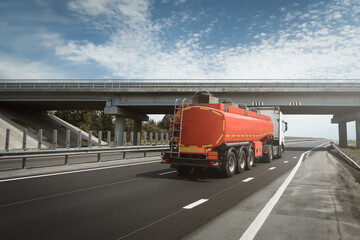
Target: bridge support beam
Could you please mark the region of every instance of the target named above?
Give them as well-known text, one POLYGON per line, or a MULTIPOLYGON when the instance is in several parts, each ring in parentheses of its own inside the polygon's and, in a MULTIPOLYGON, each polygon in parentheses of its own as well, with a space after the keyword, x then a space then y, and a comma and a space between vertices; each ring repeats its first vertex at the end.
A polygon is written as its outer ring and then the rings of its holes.
POLYGON ((353 112, 351 113, 335 115, 334 115, 331 121, 331 123, 338 123, 339 125, 339 145, 342 147, 347 147, 347 132, 346 123, 348 122, 355 121, 356 125, 356 146, 359 150, 360 148, 360 112, 353 112))
POLYGON ((339 146, 342 147, 347 147, 347 127, 346 122, 340 122, 339 125, 339 146))
MULTIPOLYGON (((130 111, 116 106, 108 106, 104 108, 104 113, 107 114, 115 115, 116 116, 115 123, 115 131, 117 131, 122 135, 125 130, 125 120, 126 118, 135 120, 134 121, 134 141, 136 144, 137 140, 137 132, 141 132, 142 122, 143 121, 148 121, 149 117, 145 114, 137 112, 130 111)), ((121 136, 120 141, 120 145, 123 145, 123 139, 121 136)))
POLYGON ((120 137, 119 138, 119 145, 123 145, 123 140, 122 135, 125 130, 125 117, 119 115, 115 115, 115 132, 119 132, 118 133, 120 137))

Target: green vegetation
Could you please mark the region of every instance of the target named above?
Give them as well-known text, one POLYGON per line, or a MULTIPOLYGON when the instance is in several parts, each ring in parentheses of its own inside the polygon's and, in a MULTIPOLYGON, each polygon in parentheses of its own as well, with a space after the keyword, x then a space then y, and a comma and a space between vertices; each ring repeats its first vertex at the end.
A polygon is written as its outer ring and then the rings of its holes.
MULTIPOLYGON (((111 131, 113 137, 114 127, 114 117, 110 115, 104 114, 103 111, 90 111, 68 110, 55 111, 55 116, 56 116, 73 125, 87 132, 89 131, 93 131, 93 135, 97 137, 99 131, 103 131, 104 139, 106 136, 104 132, 111 131)), ((167 133, 169 130, 170 121, 173 116, 167 113, 161 121, 157 122, 151 120, 147 122, 143 122, 142 127, 142 135, 144 132, 151 133, 167 133)), ((133 131, 134 121, 130 119, 126 119, 125 124, 125 130, 127 133, 127 138, 130 138, 130 132, 133 131)))
POLYGON ((342 148, 342 149, 346 154, 347 155, 352 159, 359 164, 360 164, 360 149, 357 149, 356 146, 356 141, 348 141, 348 147, 346 148, 342 148))

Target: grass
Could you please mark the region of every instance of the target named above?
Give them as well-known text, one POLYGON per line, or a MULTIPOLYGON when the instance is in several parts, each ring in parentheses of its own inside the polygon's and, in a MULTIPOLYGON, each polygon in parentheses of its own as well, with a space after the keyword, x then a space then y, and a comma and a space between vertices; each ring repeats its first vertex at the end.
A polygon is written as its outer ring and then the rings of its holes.
POLYGON ((346 148, 342 148, 345 153, 356 162, 360 165, 360 149, 357 149, 356 146, 356 141, 348 141, 348 147, 346 148))

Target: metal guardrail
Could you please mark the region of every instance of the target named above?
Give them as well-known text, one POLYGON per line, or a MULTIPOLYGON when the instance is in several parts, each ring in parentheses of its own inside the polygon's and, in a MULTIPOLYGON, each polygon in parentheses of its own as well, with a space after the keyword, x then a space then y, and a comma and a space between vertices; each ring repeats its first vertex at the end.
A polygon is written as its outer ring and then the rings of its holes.
POLYGON ((301 88, 312 89, 316 88, 329 89, 349 89, 360 88, 360 80, 356 79, 342 80, 338 79, 330 80, 276 80, 272 79, 266 80, 257 80, 251 79, 245 80, 227 80, 229 79, 221 80, 217 79, 203 80, 198 79, 190 80, 181 79, 175 80, 96 80, 98 79, 88 80, 83 79, 81 80, 74 79, 52 80, 48 79, 36 80, 30 80, 14 79, 12 80, 0 80, 0 90, 21 89, 26 90, 47 89, 68 89, 79 90, 84 89, 105 90, 134 89, 143 89, 151 88, 156 89, 197 88, 195 89, 208 88, 218 89, 227 88, 242 88, 246 89, 253 88, 258 88, 262 89, 267 88, 284 88, 288 89, 301 88))
MULTIPOLYGON (((112 147, 107 147, 83 148, 79 149, 75 148, 69 149, 45 150, 16 151, 6 152, 0 152, 0 161, 7 160, 22 159, 22 164, 21 168, 26 168, 28 158, 35 158, 58 157, 64 157, 64 165, 68 165, 68 160, 69 156, 82 155, 97 154, 97 162, 101 162, 101 154, 110 153, 118 153, 122 154, 122 159, 126 159, 126 153, 135 152, 143 152, 145 158, 147 152, 162 151, 169 149, 169 145, 158 145, 154 146, 134 146, 112 147)), ((86 163, 85 161, 81 163, 86 163)))
POLYGON ((144 157, 146 157, 146 152, 153 151, 161 151, 169 149, 169 133, 155 133, 153 139, 153 133, 149 133, 149 139, 146 131, 143 135, 143 139, 141 139, 141 132, 136 133, 132 132, 130 134, 130 141, 127 141, 126 132, 123 132, 121 137, 117 130, 114 134, 114 145, 111 144, 111 132, 107 131, 107 139, 106 146, 102 145, 102 131, 99 131, 97 141, 93 140, 92 131, 88 131, 87 147, 82 147, 82 132, 78 130, 77 143, 77 148, 70 148, 70 130, 66 130, 65 148, 58 148, 57 130, 53 130, 52 149, 50 150, 42 148, 43 134, 43 130, 39 129, 37 134, 38 140, 38 149, 31 149, 27 148, 27 140, 28 130, 24 129, 23 133, 22 150, 13 150, 9 148, 10 144, 10 129, 6 129, 5 145, 5 149, 0 152, 0 162, 3 160, 22 159, 22 168, 26 168, 26 162, 27 158, 40 158, 62 156, 64 157, 64 164, 68 165, 68 157, 72 155, 93 154, 98 154, 97 162, 101 161, 101 154, 118 152, 123 154, 123 159, 126 158, 126 152, 144 152, 144 157), (136 136, 136 142, 135 139, 135 134, 136 136))
POLYGON ((353 167, 357 170, 360 171, 360 166, 352 159, 343 152, 334 142, 330 142, 331 146, 338 152, 343 159, 347 161, 347 163, 353 167))

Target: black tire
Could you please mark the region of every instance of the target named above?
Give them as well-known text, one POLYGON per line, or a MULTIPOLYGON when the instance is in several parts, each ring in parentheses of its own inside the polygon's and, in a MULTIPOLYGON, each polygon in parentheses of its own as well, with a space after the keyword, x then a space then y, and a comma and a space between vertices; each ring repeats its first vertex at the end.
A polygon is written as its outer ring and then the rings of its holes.
POLYGON ((235 150, 234 148, 230 148, 226 153, 226 161, 224 165, 222 166, 221 171, 223 177, 225 177, 229 178, 233 176, 236 170, 236 163, 237 159, 236 157, 235 150))
POLYGON ((181 175, 186 176, 184 175, 189 175, 192 169, 192 167, 190 166, 179 166, 177 169, 178 173, 181 175))
POLYGON ((251 170, 253 167, 254 162, 255 158, 254 151, 251 147, 248 151, 248 153, 246 165, 246 170, 251 170))
POLYGON ((271 147, 269 147, 269 149, 268 153, 265 157, 265 162, 270 163, 273 159, 273 148, 271 147))
POLYGON ((239 148, 237 156, 238 157, 237 160, 236 173, 241 173, 245 170, 247 158, 246 154, 246 150, 245 147, 240 147, 242 148, 239 148))

